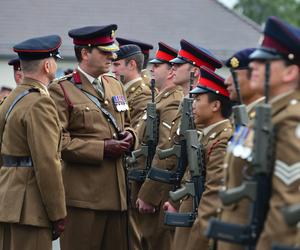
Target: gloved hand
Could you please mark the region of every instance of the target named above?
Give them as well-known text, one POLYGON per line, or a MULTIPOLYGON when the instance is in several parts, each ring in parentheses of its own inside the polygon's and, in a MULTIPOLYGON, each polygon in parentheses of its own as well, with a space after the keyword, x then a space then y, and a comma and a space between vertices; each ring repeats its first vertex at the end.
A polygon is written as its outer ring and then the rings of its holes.
POLYGON ((119 138, 120 140, 128 142, 130 145, 130 147, 132 147, 134 142, 134 138, 132 134, 133 133, 129 133, 131 132, 124 130, 126 131, 124 131, 119 134, 119 138))
POLYGON ((55 240, 60 237, 60 236, 63 232, 65 230, 66 220, 65 218, 61 219, 58 219, 60 220, 54 221, 52 223, 52 240, 55 240))
POLYGON ((106 139, 104 142, 104 157, 108 157, 112 158, 119 157, 126 151, 129 150, 131 144, 124 140, 106 139))

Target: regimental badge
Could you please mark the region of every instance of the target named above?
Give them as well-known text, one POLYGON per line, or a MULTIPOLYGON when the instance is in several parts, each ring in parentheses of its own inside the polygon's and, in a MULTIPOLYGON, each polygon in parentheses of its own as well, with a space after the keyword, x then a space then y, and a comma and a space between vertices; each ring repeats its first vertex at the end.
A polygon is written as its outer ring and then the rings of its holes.
POLYGON ((112 30, 111 34, 111 38, 114 38, 116 34, 116 31, 114 30, 112 30))
POLYGON ((230 64, 232 68, 237 68, 239 65, 239 61, 236 57, 232 57, 230 61, 230 64))
POLYGON ((115 109, 119 112, 123 112, 129 109, 128 106, 127 101, 126 103, 126 98, 122 95, 118 96, 113 96, 112 99, 115 109))

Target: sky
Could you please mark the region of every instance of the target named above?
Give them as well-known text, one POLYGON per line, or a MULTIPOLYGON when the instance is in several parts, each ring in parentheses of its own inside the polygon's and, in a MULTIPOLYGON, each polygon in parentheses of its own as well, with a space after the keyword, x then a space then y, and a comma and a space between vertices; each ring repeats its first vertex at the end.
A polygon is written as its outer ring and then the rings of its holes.
POLYGON ((232 8, 237 1, 238 0, 217 0, 220 2, 227 6, 227 7, 232 8))

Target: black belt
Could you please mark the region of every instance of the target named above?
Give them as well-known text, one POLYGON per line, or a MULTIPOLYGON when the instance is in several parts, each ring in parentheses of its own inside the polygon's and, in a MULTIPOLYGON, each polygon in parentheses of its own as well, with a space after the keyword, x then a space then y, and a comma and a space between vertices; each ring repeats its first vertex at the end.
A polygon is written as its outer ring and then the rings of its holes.
POLYGON ((29 156, 18 156, 2 155, 3 166, 8 167, 33 167, 32 158, 29 156))

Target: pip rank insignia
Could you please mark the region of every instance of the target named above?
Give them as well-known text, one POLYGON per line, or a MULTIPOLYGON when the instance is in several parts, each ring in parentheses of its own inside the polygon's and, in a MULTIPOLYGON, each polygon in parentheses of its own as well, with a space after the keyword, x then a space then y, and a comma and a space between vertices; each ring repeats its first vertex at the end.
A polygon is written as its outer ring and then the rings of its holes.
POLYGON ((114 96, 112 97, 112 101, 116 110, 119 112, 122 112, 128 110, 128 106, 126 100, 126 98, 122 95, 118 95, 120 96, 114 96))

